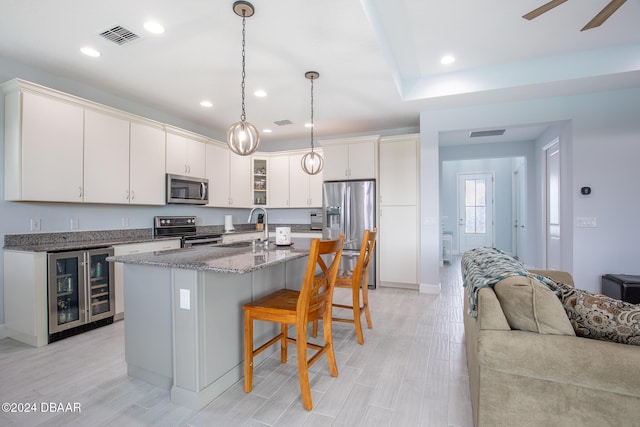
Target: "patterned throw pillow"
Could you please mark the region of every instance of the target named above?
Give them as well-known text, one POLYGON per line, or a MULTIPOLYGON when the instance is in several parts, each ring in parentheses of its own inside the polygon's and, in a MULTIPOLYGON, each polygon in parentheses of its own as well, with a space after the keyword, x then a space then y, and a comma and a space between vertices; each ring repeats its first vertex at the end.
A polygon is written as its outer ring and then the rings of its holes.
POLYGON ((574 288, 558 282, 560 289, 559 296, 577 336, 628 344, 640 345, 640 305, 633 304, 602 295, 574 288))

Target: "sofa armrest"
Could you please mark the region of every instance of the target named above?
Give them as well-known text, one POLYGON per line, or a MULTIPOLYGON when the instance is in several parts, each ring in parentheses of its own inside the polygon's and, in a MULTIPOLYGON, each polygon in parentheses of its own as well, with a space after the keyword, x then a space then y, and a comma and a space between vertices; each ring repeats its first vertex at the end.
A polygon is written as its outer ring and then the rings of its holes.
POLYGON ((572 277, 570 273, 564 271, 554 270, 545 270, 529 269, 528 271, 531 273, 540 275, 548 277, 557 282, 563 283, 574 287, 574 282, 572 277))
POLYGON ((499 301, 492 287, 487 287, 485 288, 481 288, 478 292, 478 315, 477 320, 479 330, 501 330, 510 331, 511 329, 504 314, 499 301))

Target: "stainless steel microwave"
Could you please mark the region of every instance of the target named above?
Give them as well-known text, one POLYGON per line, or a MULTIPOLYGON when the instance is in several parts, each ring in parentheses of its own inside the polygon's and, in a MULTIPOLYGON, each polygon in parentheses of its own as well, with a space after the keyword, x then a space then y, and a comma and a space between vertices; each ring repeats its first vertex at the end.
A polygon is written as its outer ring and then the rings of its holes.
POLYGON ((168 204, 189 204, 204 205, 208 203, 208 196, 209 192, 208 179, 170 174, 166 174, 166 181, 167 196, 166 200, 168 204))

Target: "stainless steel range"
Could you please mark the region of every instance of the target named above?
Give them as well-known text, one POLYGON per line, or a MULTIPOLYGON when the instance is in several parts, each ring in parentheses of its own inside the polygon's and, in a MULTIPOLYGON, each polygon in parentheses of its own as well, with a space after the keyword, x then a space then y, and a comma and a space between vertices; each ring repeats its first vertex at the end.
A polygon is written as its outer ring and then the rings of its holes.
POLYGON ((212 245, 222 243, 222 234, 197 234, 196 221, 197 217, 193 216, 154 216, 154 238, 173 237, 181 237, 181 247, 189 247, 201 245, 212 245))

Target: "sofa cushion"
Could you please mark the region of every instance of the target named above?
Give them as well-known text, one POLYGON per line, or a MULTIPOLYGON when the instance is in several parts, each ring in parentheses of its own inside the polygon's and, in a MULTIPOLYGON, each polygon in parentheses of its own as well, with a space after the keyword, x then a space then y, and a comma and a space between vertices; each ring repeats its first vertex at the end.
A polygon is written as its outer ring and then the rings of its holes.
POLYGON ((575 288, 559 283, 561 300, 577 336, 617 342, 627 344, 640 345, 640 305, 633 304, 602 295, 575 288))
POLYGON ((575 336, 575 332, 557 295, 545 285, 534 279, 524 276, 512 276, 504 279, 494 285, 494 290, 511 329, 529 331, 544 334, 575 336))

